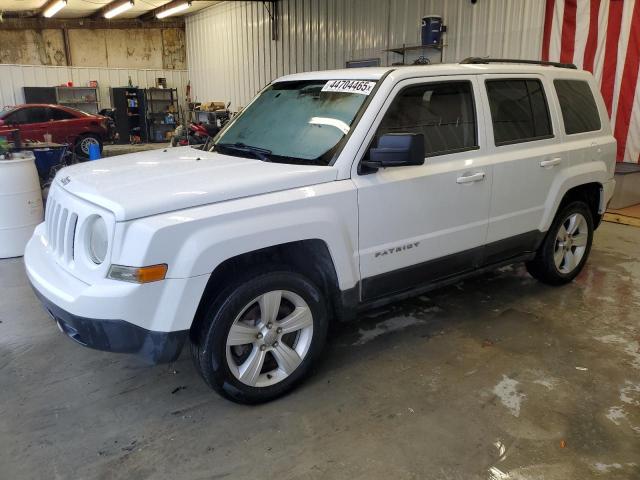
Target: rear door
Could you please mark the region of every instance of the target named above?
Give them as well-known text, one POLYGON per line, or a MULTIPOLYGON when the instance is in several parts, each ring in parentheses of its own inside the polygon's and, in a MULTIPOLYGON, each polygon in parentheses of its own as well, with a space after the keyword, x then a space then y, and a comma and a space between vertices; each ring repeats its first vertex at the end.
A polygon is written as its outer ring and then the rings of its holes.
POLYGON ((488 131, 488 148, 492 154, 494 175, 485 258, 485 263, 489 264, 507 260, 527 251, 533 251, 542 237, 540 230, 550 189, 558 173, 568 166, 567 155, 559 150, 558 119, 555 103, 548 101, 551 86, 549 80, 540 75, 530 74, 525 75, 489 74, 481 77, 485 119, 488 131))
POLYGON ((48 122, 48 111, 47 107, 33 106, 26 106, 21 109, 21 119, 20 129, 21 139, 24 141, 30 140, 39 141, 44 141, 44 133, 46 133, 48 122))

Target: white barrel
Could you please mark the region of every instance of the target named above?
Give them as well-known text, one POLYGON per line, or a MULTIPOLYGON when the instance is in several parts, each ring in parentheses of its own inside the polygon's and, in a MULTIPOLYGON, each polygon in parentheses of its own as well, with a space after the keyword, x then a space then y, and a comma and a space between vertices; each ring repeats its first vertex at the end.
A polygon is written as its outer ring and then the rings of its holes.
POLYGON ((35 156, 30 152, 21 152, 9 160, 0 160, 0 258, 6 258, 22 256, 26 245, 36 226, 43 221, 43 205, 40 185, 35 163, 35 156))

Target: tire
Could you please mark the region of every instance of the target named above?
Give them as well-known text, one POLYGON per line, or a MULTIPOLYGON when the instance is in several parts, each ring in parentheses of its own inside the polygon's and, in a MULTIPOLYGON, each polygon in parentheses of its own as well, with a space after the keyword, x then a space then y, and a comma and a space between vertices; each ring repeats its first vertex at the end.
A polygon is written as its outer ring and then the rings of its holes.
POLYGON ((587 204, 581 201, 574 201, 561 208, 557 214, 547 234, 534 259, 526 264, 529 273, 535 278, 544 283, 551 285, 562 285, 570 282, 580 273, 586 262, 590 252, 593 238, 594 226, 592 213, 587 204))
POLYGON ((77 155, 82 156, 88 158, 89 154, 88 148, 91 143, 98 144, 101 154, 103 150, 103 143, 101 139, 98 135, 94 134, 85 134, 80 136, 79 136, 75 143, 75 150, 77 155))
POLYGON ((226 289, 215 299, 209 300, 204 310, 204 317, 196 329, 191 346, 192 357, 198 371, 208 385, 226 398, 238 403, 255 404, 270 401, 287 393, 306 377, 322 351, 326 339, 328 319, 324 296, 320 289, 302 275, 289 271, 282 267, 271 267, 249 276, 226 289))

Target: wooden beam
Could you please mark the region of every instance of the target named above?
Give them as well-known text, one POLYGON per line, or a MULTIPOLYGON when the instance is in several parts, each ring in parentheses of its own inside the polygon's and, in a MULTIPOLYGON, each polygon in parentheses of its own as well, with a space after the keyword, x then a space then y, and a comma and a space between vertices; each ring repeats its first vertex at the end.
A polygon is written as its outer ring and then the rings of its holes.
POLYGON ((139 19, 111 19, 113 20, 87 18, 69 19, 35 17, 27 18, 6 18, 0 24, 0 30, 47 29, 122 29, 159 28, 185 28, 185 22, 183 17, 176 16, 161 20, 154 19, 143 21, 139 19))
POLYGON ((66 59, 67 66, 71 66, 73 65, 71 52, 70 46, 70 42, 67 28, 63 28, 63 40, 66 59))

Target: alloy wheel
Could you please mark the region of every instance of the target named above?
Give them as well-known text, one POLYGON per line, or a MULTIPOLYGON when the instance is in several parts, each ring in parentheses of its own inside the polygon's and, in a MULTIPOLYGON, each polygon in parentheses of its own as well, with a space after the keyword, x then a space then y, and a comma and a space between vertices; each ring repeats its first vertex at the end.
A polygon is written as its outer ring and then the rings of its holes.
POLYGON ((89 155, 89 151, 90 145, 99 145, 99 141, 96 139, 92 137, 86 137, 81 140, 80 145, 81 151, 85 154, 89 155))
POLYGON ((266 293, 253 300, 244 307, 235 319, 229 331, 226 342, 226 353, 227 363, 231 372, 240 382, 253 387, 265 387, 281 382, 292 374, 303 361, 308 353, 313 337, 313 316, 310 308, 302 297, 293 292, 285 290, 274 290, 266 293))
POLYGON ((556 237, 554 251, 554 262, 558 271, 563 274, 570 274, 580 263, 585 253, 589 235, 588 228, 588 224, 584 216, 579 213, 573 213, 567 217, 560 227, 556 237))

